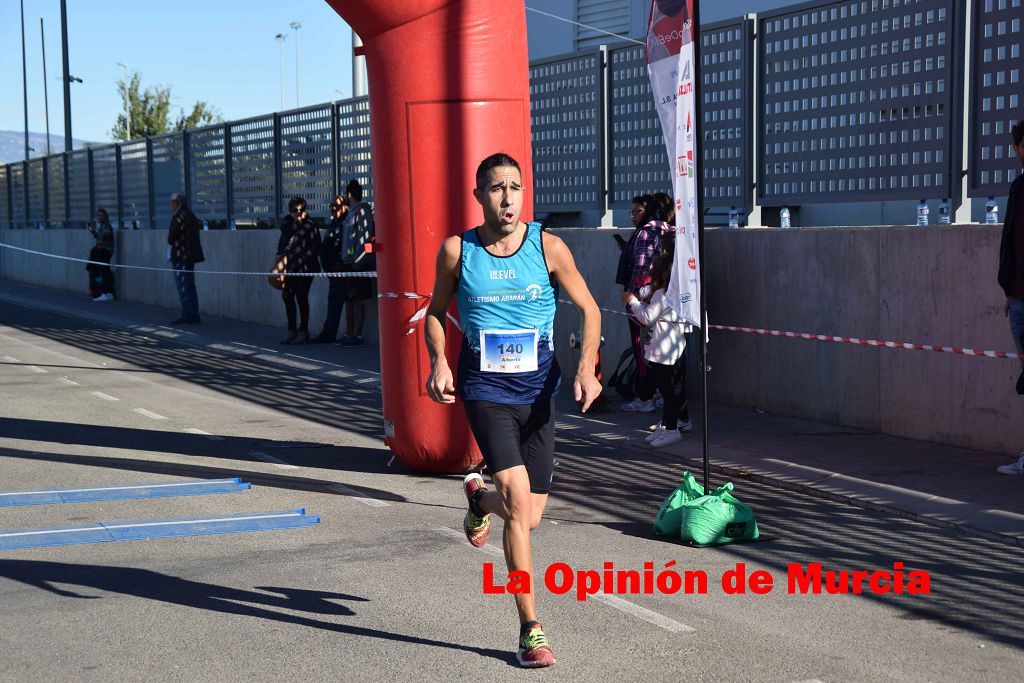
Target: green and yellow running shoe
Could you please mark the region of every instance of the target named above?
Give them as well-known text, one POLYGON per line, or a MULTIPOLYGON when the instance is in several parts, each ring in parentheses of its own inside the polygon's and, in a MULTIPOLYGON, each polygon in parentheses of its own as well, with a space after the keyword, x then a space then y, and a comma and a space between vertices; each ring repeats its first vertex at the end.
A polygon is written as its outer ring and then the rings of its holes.
POLYGON ((520 637, 517 659, 520 666, 527 668, 538 668, 551 666, 555 664, 556 660, 546 636, 538 623, 520 637))
POLYGON ((472 500, 476 492, 481 489, 487 491, 480 473, 471 473, 464 478, 464 490, 469 504, 469 508, 464 519, 464 530, 468 541, 475 547, 479 548, 484 546, 488 539, 490 528, 489 514, 479 518, 473 512, 472 500))

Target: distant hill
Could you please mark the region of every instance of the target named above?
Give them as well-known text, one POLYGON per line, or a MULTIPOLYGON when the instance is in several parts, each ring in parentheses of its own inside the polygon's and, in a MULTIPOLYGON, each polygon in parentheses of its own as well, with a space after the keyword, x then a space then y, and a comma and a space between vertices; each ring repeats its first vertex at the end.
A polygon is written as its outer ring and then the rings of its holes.
MULTIPOLYGON (((24 160, 24 133, 20 131, 0 131, 0 163, 6 163, 24 160)), ((29 146, 35 150, 29 153, 32 158, 45 156, 46 150, 46 133, 29 132, 29 146)), ((50 141, 52 151, 56 153, 64 151, 64 138, 51 132, 50 141)), ((73 139, 73 149, 83 148, 94 143, 73 139)))

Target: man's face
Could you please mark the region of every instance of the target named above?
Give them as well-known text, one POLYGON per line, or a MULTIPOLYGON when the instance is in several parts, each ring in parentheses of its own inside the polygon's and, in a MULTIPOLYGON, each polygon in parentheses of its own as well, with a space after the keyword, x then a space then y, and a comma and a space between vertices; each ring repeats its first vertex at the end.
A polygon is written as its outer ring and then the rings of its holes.
POLYGON ((497 229, 503 233, 510 234, 517 228, 522 207, 523 199, 522 177, 519 170, 513 167, 500 166, 489 170, 484 186, 474 189, 474 196, 481 205, 485 224, 497 229))
POLYGON ((1019 161, 1024 165, 1024 139, 1022 139, 1021 144, 1013 146, 1015 152, 1019 161))

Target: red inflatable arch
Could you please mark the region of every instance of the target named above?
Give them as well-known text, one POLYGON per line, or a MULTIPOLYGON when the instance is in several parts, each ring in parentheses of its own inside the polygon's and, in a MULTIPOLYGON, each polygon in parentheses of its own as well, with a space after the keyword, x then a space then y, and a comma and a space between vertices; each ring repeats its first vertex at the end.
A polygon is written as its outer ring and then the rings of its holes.
MULTIPOLYGON (((377 239, 380 251, 377 262, 379 292, 430 294, 434 282, 435 258, 443 240, 479 223, 480 210, 471 194, 476 166, 485 156, 504 150, 522 163, 525 188, 532 188, 529 97, 529 70, 524 3, 520 0, 326 0, 363 40, 369 81, 377 239)), ((433 404, 424 390, 430 369, 421 324, 406 337, 407 323, 423 302, 409 299, 379 299, 383 407, 388 445, 401 461, 423 471, 462 472, 482 461, 460 406, 433 404)), ((462 338, 449 323, 447 354, 453 370, 462 338)), ((532 196, 524 198, 524 220, 532 214, 532 196)))

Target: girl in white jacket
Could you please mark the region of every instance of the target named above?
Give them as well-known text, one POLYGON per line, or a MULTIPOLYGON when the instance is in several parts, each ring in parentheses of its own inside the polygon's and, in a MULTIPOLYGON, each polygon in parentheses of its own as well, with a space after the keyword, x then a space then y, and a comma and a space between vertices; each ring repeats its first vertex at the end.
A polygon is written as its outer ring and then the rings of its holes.
POLYGON ((644 303, 631 293, 623 293, 622 300, 628 307, 632 316, 649 329, 650 337, 644 346, 644 354, 650 374, 664 401, 662 423, 647 440, 654 447, 663 447, 680 441, 683 437, 676 427, 680 408, 679 401, 673 382, 673 368, 685 351, 685 323, 678 313, 667 305, 666 297, 667 289, 672 272, 674 250, 669 243, 661 252, 653 264, 650 284, 640 290, 640 296, 649 303, 644 303))

